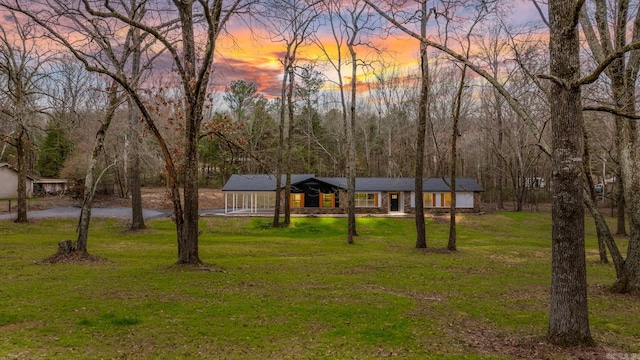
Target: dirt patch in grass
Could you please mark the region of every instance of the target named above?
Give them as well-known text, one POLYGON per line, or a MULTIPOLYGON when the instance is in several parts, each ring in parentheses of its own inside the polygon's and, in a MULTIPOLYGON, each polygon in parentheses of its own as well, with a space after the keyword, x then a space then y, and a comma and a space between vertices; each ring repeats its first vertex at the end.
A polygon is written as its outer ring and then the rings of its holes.
POLYGON ((475 352, 488 355, 496 355, 518 359, 547 359, 568 358, 573 359, 596 360, 606 359, 623 353, 614 349, 602 346, 586 347, 562 347, 549 344, 544 337, 532 335, 508 334, 502 334, 486 324, 482 324, 469 319, 463 319, 447 330, 450 336, 458 339, 475 352))
POLYGON ((188 264, 176 263, 168 267, 168 270, 181 271, 204 272, 223 273, 227 273, 227 270, 221 267, 214 265, 205 263, 193 264, 188 264))
POLYGON ((452 251, 445 247, 426 247, 428 248, 415 249, 418 251, 427 254, 454 254, 458 252, 456 251, 452 251))
POLYGON ((0 333, 12 333, 27 328, 40 326, 45 325, 43 321, 38 320, 38 321, 21 322, 0 326, 0 333))
POLYGON ((91 255, 87 253, 79 253, 75 251, 67 254, 61 254, 57 253, 35 264, 42 265, 48 265, 60 263, 81 263, 85 264, 90 263, 106 263, 110 262, 107 259, 96 256, 91 255))

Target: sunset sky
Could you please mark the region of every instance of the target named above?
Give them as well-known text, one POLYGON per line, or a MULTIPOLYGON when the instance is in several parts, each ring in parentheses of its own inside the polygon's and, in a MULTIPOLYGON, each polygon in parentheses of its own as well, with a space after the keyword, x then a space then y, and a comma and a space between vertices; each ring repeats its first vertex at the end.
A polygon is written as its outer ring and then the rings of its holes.
MULTIPOLYGON (((244 23, 231 24, 230 31, 235 40, 221 39, 218 45, 218 54, 216 58, 216 72, 214 83, 221 91, 233 80, 244 80, 253 82, 257 84, 260 92, 269 97, 279 96, 282 76, 282 66, 280 61, 284 56, 284 45, 261 38, 249 30, 244 23)), ((414 39, 402 33, 385 39, 376 39, 376 45, 385 49, 384 62, 399 67, 401 74, 416 71, 418 66, 419 43, 414 39)), ((538 12, 529 0, 516 0, 511 2, 514 9, 509 19, 512 23, 519 24, 539 20, 538 12)), ((332 80, 336 79, 335 70, 324 64, 322 52, 316 45, 311 44, 301 48, 298 55, 299 59, 312 59, 317 60, 323 73, 332 80)), ((334 41, 328 33, 321 37, 326 40, 325 44, 332 45, 334 41)), ((342 75, 350 75, 350 70, 346 70, 342 75)), ((359 80, 365 80, 360 73, 359 80)), ((370 50, 362 48, 363 53, 370 50)))

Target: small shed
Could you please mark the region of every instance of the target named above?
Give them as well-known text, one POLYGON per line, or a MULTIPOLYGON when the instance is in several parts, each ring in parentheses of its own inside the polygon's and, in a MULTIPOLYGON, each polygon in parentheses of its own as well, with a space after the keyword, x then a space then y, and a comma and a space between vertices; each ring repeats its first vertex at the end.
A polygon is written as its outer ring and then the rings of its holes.
MULTIPOLYGON (((0 199, 13 199, 18 197, 17 191, 18 185, 18 171, 13 167, 7 163, 0 163, 0 199)), ((27 176, 27 182, 26 186, 27 192, 27 197, 32 197, 33 191, 34 178, 30 176, 27 176)))
POLYGON ((36 196, 64 194, 68 189, 68 181, 63 179, 51 179, 43 178, 35 181, 34 186, 34 191, 36 196))

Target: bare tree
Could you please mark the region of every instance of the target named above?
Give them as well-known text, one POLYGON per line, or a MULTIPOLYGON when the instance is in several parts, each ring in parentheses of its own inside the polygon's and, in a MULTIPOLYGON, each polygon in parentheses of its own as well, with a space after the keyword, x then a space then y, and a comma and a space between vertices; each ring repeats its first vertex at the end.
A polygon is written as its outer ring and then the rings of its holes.
MULTIPOLYGON (((420 70, 421 80, 420 95, 417 126, 415 180, 414 189, 416 194, 415 205, 416 241, 416 248, 427 248, 426 235, 426 229, 424 215, 424 204, 423 187, 426 126, 429 109, 429 93, 430 89, 429 82, 428 45, 421 41, 420 44, 420 70)), ((427 35, 427 23, 432 12, 427 10, 427 0, 421 0, 420 4, 421 8, 420 21, 420 34, 424 39, 427 35)))
POLYGON ((161 147, 165 161, 168 182, 174 207, 174 217, 176 225, 178 249, 178 264, 199 264, 198 239, 198 145, 205 101, 208 93, 216 42, 231 16, 249 5, 241 0, 211 0, 173 1, 148 7, 143 18, 139 19, 131 16, 130 3, 124 0, 102 2, 90 0, 78 0, 71 2, 59 0, 40 0, 24 5, 19 1, 3 0, 0 6, 26 14, 47 30, 51 37, 65 46, 90 70, 105 74, 113 79, 132 97, 147 125, 161 147), (145 104, 143 95, 122 72, 111 64, 91 59, 86 47, 94 46, 95 35, 105 40, 114 37, 116 33, 91 34, 80 40, 71 37, 79 34, 72 34, 61 25, 82 16, 92 24, 105 22, 139 29, 146 39, 161 44, 173 62, 173 67, 180 80, 183 103, 181 114, 184 127, 184 151, 185 155, 184 172, 184 208, 180 195, 176 165, 165 141, 155 125, 150 112, 145 104))
POLYGON ((467 65, 472 70, 486 79, 504 96, 509 104, 527 124, 536 137, 541 148, 552 155, 554 171, 554 201, 553 206, 551 307, 548 336, 550 342, 562 345, 593 344, 589 329, 586 289, 586 268, 584 242, 584 222, 582 164, 582 131, 583 126, 580 87, 594 81, 616 59, 636 46, 628 46, 602 61, 594 72, 581 79, 579 71, 579 38, 577 28, 579 16, 584 0, 570 1, 555 0, 549 1, 550 46, 551 74, 544 77, 552 80, 550 105, 553 122, 553 152, 546 144, 528 113, 502 85, 468 58, 446 46, 422 37, 407 28, 371 2, 366 0, 374 8, 397 27, 467 65))
POLYGON ((280 226, 281 197, 283 168, 286 175, 284 201, 284 210, 285 216, 284 223, 287 227, 290 222, 290 205, 289 201, 291 180, 290 159, 291 140, 293 127, 293 107, 294 69, 297 61, 298 49, 308 41, 310 36, 315 30, 316 20, 320 13, 316 9, 318 1, 273 0, 264 3, 264 12, 265 20, 272 41, 283 43, 285 47, 284 58, 280 60, 283 67, 283 77, 281 85, 280 105, 279 140, 276 170, 276 194, 273 227, 280 226), (289 114, 289 124, 286 145, 285 142, 285 128, 287 109, 289 114), (287 150, 285 155, 285 145, 287 150))
MULTIPOLYGON (((626 204, 629 219, 630 237, 626 260, 622 264, 622 259, 612 252, 614 262, 617 268, 621 268, 612 290, 618 292, 640 293, 640 180, 637 175, 640 170, 640 143, 637 120, 624 114, 636 115, 636 85, 640 68, 640 51, 633 51, 626 58, 618 55, 629 48, 633 48, 640 40, 640 11, 635 9, 634 19, 630 18, 633 11, 630 0, 619 0, 611 2, 600 0, 593 0, 581 8, 580 24, 590 49, 598 64, 598 68, 602 68, 602 64, 609 65, 602 71, 609 79, 612 106, 596 107, 596 109, 609 111, 615 114, 617 155, 620 168, 620 183, 622 187, 623 201, 619 205, 626 204)), ((596 207, 590 207, 597 225, 604 227, 598 230, 607 240, 610 232, 605 228, 606 222, 602 221, 596 207)), ((623 223, 624 219, 624 211, 620 211, 618 224, 623 223)))
POLYGON ((355 205, 356 165, 356 126, 357 90, 359 69, 368 66, 367 54, 358 54, 359 50, 366 48, 376 53, 380 52, 367 39, 378 27, 377 18, 364 1, 360 0, 352 0, 345 2, 334 0, 327 0, 325 3, 334 41, 337 48, 337 58, 332 57, 329 50, 320 41, 318 44, 326 55, 331 65, 338 73, 338 82, 340 93, 340 100, 346 137, 347 161, 347 184, 348 220, 347 243, 352 244, 355 236, 358 236, 356 228, 355 205), (344 88, 342 69, 343 64, 350 64, 350 80, 349 101, 347 101, 347 93, 344 88), (344 61, 342 52, 345 47, 348 54, 348 60, 344 61))
POLYGON ((10 12, 6 17, 10 21, 0 26, 0 114, 6 118, 11 126, 2 134, 5 141, 15 147, 17 154, 18 183, 17 188, 18 202, 16 222, 22 223, 27 222, 27 156, 33 146, 33 140, 30 135, 39 113, 38 99, 41 93, 42 80, 46 75, 42 68, 47 61, 48 55, 41 51, 37 43, 39 39, 32 24, 18 18, 14 12, 10 12))
POLYGON ((581 105, 581 88, 577 83, 580 77, 579 34, 576 24, 583 1, 567 1, 551 0, 549 4, 550 42, 550 75, 553 79, 550 98, 551 114, 553 121, 553 150, 552 154, 553 168, 554 194, 552 209, 552 274, 550 312, 548 335, 550 342, 560 345, 592 344, 588 316, 585 254, 582 162, 583 140, 582 130, 584 126, 581 105))

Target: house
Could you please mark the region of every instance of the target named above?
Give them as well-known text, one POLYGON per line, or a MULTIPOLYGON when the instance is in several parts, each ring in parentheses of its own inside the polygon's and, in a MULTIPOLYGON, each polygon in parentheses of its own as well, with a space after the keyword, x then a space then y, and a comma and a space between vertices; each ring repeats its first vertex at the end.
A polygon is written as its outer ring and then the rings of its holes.
MULTIPOLYGON (((18 197, 17 191, 18 183, 18 171, 7 163, 0 163, 0 199, 14 199, 18 197)), ((30 176, 27 176, 27 182, 26 187, 27 193, 27 197, 31 197, 33 194, 33 190, 34 178, 30 176)))
MULTIPOLYGON (((342 177, 316 177, 312 174, 294 174, 291 178, 291 193, 288 200, 292 213, 313 214, 342 214, 347 212, 347 179, 342 177)), ((355 202, 356 212, 370 214, 411 213, 415 211, 416 194, 414 190, 415 178, 363 178, 356 178, 355 193, 355 202)), ((232 175, 222 189, 225 196, 225 213, 256 213, 273 211, 275 207, 276 176, 259 174, 257 175, 232 175)), ((423 190, 422 199, 426 210, 434 212, 449 212, 451 199, 449 180, 441 178, 429 178, 423 180, 423 190)), ((480 212, 480 195, 484 190, 471 178, 456 178, 456 208, 463 212, 480 212)), ((282 182, 283 189, 285 183, 283 175, 282 182)))

